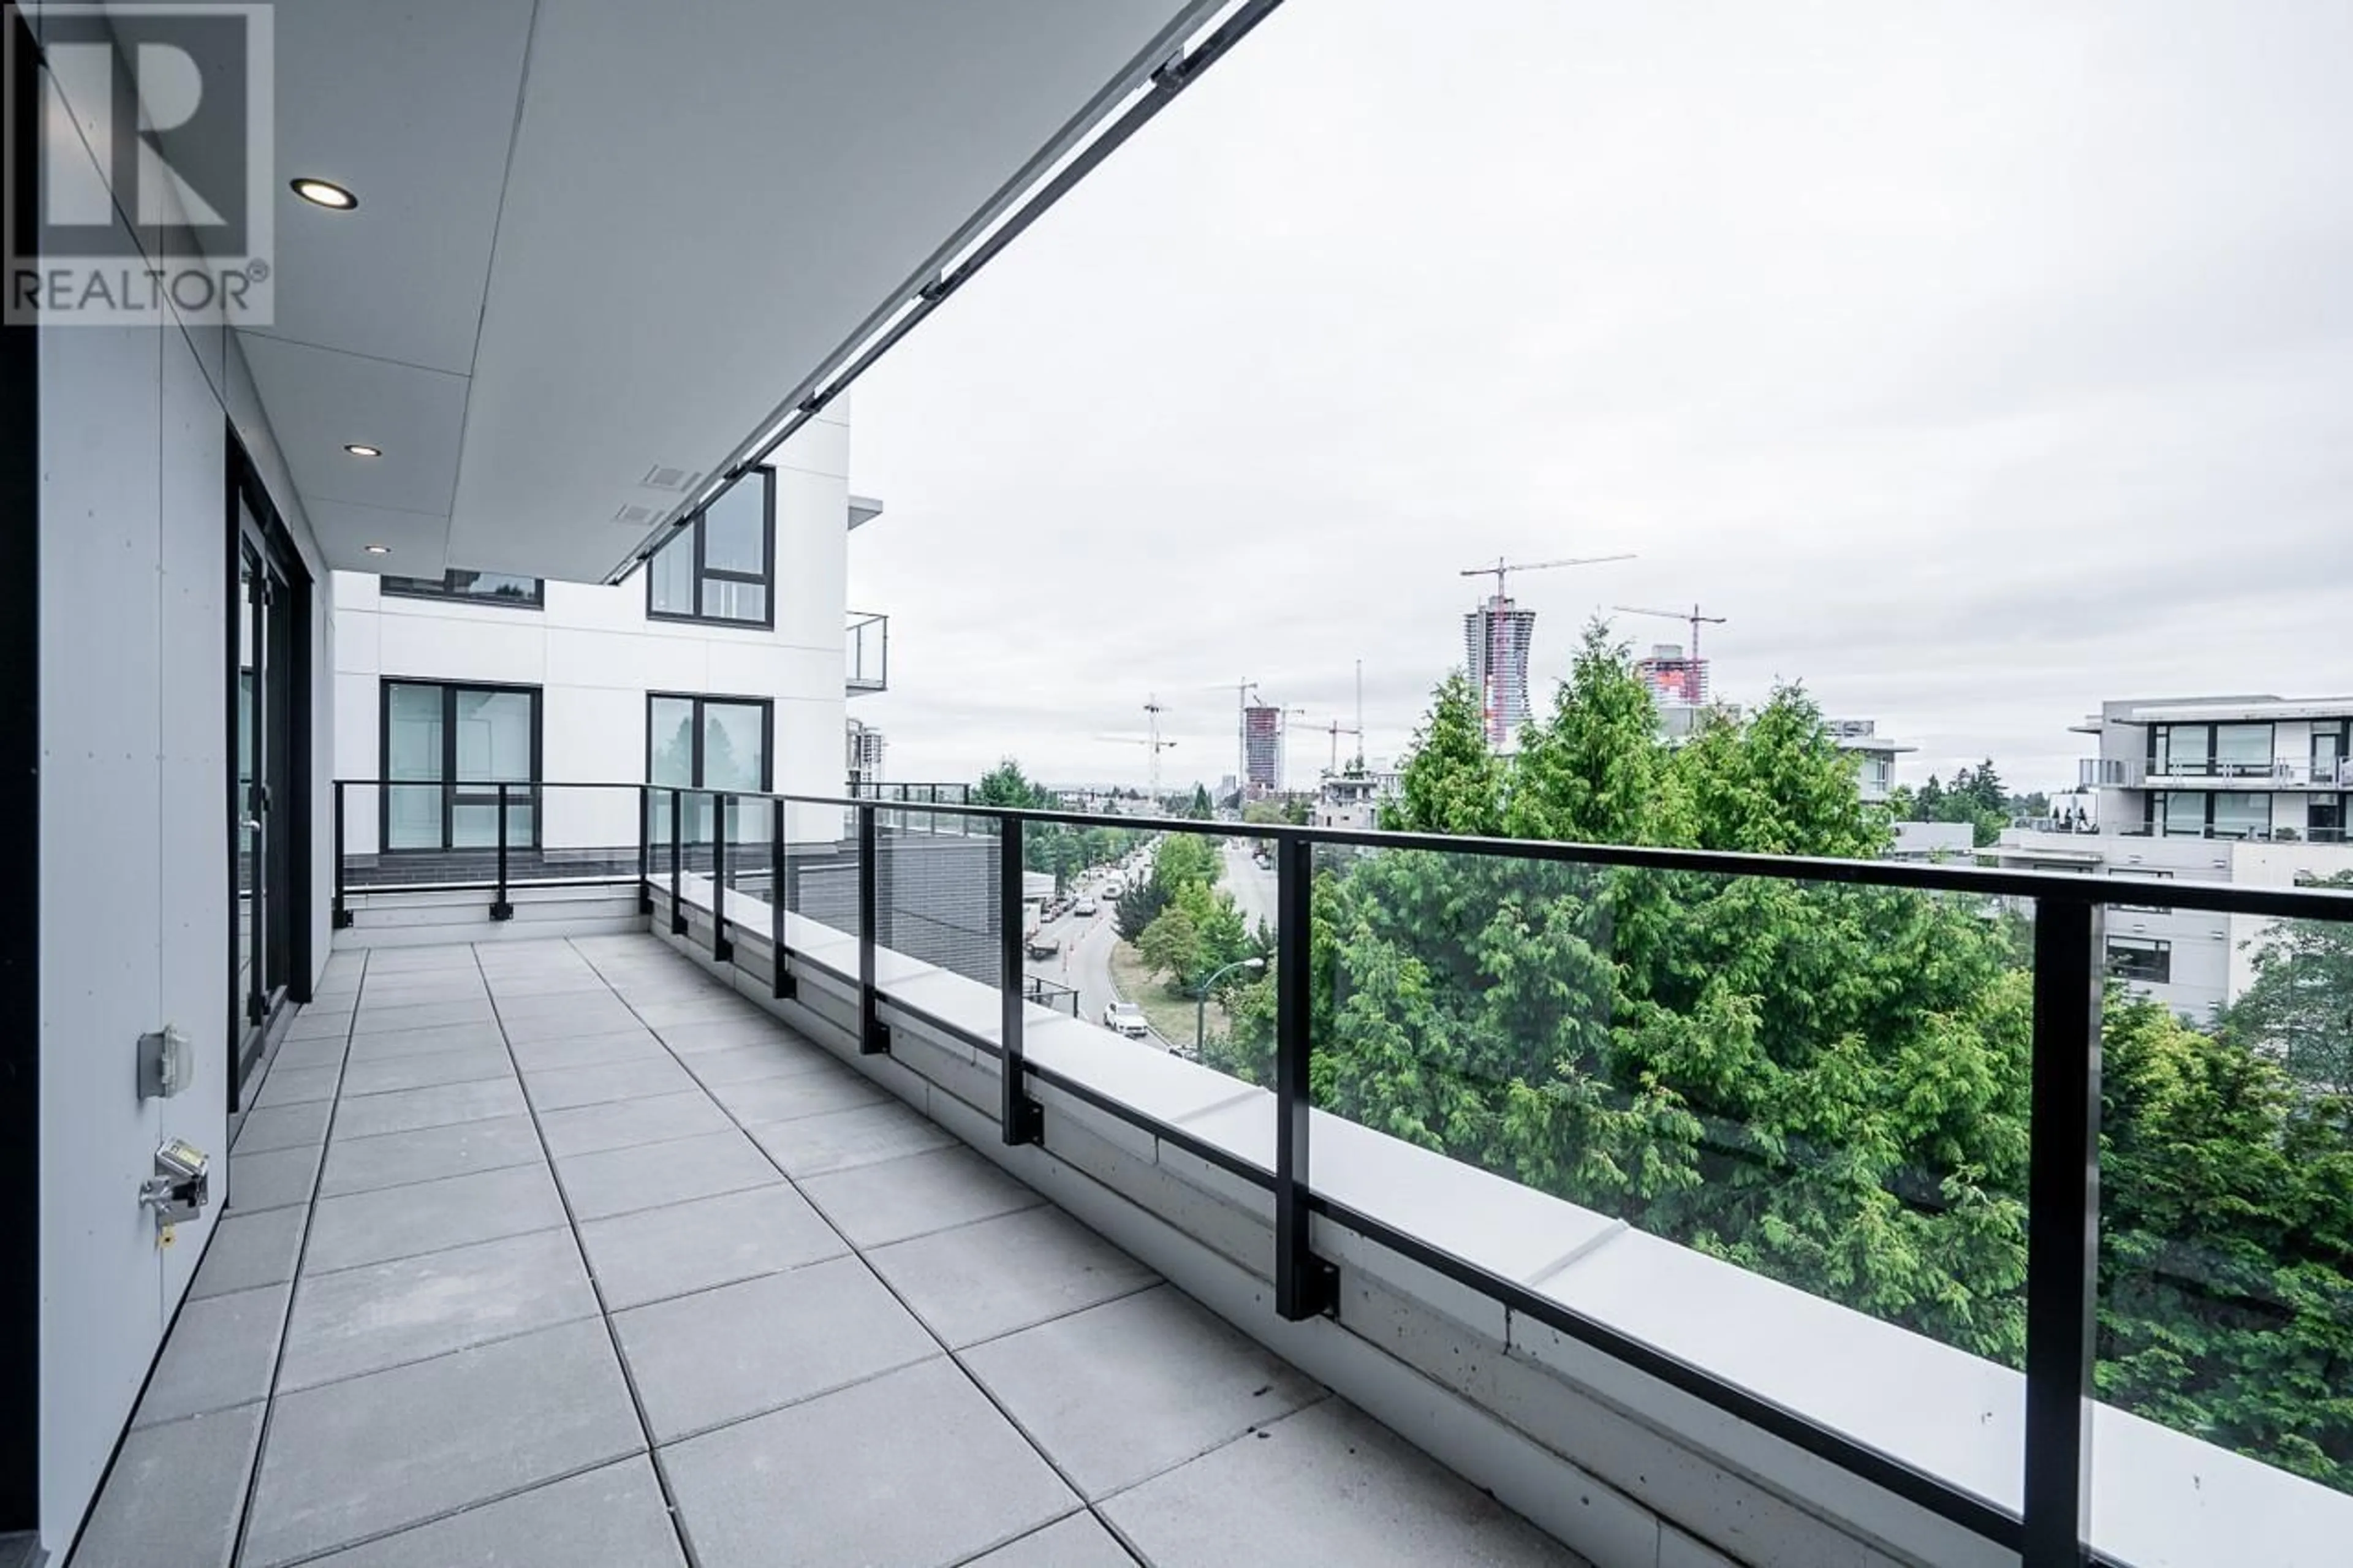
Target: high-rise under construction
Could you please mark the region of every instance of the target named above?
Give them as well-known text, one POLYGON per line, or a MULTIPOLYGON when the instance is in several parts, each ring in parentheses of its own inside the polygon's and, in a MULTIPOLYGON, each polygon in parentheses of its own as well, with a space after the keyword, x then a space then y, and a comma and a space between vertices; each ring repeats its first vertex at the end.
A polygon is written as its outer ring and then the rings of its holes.
POLYGON ((1480 695, 1485 731, 1490 745, 1502 750, 1529 720, 1529 658, 1535 612, 1517 608, 1514 601, 1498 592, 1463 617, 1469 679, 1480 695))

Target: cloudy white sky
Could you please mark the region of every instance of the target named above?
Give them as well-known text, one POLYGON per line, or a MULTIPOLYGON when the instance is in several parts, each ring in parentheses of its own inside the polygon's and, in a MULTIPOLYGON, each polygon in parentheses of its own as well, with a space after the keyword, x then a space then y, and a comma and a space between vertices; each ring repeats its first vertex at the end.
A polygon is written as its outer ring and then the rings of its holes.
MULTIPOLYGON (((1433 683, 1461 659, 1461 619, 1482 584, 1457 574, 1482 560, 1639 552, 1638 561, 1515 579, 1546 691, 1597 606, 1703 605, 1719 692, 1753 700, 1780 678, 1919 745, 1908 778, 1990 753, 2018 786, 2073 781, 2076 721, 2105 697, 2353 688, 2353 5, 2283 3, 1610 4, 1567 0, 1293 0, 859 384, 852 480, 890 510, 852 541, 852 603, 892 614, 892 691, 852 709, 889 731, 895 777, 967 777, 1007 753, 1051 780, 1143 779, 1145 748, 1094 739, 1141 729, 1147 693, 1166 702, 1171 780, 1233 772, 1235 679, 1306 710, 1292 745, 1293 780, 1310 782, 1362 658, 1368 752, 1400 752, 1433 683)), ((1629 641, 1681 639, 1673 623, 1621 618, 1629 641)))

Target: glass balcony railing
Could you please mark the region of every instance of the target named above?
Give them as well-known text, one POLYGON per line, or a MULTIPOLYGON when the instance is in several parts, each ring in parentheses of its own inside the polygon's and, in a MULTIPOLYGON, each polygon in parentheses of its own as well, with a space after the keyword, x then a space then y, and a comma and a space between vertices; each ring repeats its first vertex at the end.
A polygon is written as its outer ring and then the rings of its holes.
MULTIPOLYGON (((1004 1139, 1039 1141, 1042 1089, 1071 1095, 1271 1199, 1272 1300, 1293 1320, 1333 1308, 1339 1264, 1314 1244, 1338 1230, 1388 1249, 1538 1330, 1761 1431, 2032 1562, 2164 1558, 2172 1508, 2261 1510, 2219 1528, 2341 1534, 2353 1521, 2353 1405, 2344 1398, 2353 1296, 2353 996, 2339 995, 2353 944, 2353 889, 2168 884, 2174 908, 2249 920, 2253 981, 2208 1026, 2125 993, 2116 966, 2225 997, 2230 957, 2108 935, 2107 909, 2150 898, 2147 885, 2064 874, 1002 810, 963 801, 799 797, 614 784, 621 821, 640 817, 634 870, 644 907, 716 956, 764 945, 778 987, 812 964, 854 993, 865 1049, 890 1049, 890 1018, 924 1017, 994 1068, 1004 1139), (1116 831, 1117 917, 1060 929, 1087 962, 1043 973, 1030 950, 1032 852, 1116 831), (1139 973, 1168 991, 1136 1029, 1098 1028, 1098 984, 1132 1001, 1139 973), (907 814, 960 819, 955 833, 913 826, 907 814)), ((539 854, 557 847, 565 786, 547 785, 539 854)))
POLYGON ((846 632, 846 688, 849 694, 877 693, 888 689, 889 638, 889 617, 886 614, 853 611, 849 616, 846 632))

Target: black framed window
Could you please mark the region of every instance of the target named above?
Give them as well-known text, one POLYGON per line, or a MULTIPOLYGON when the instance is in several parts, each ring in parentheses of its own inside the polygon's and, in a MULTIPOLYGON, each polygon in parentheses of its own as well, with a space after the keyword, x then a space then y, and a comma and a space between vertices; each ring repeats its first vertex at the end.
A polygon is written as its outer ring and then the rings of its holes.
POLYGON ((2170 981, 2170 942, 2157 939, 2114 936, 2107 939, 2105 950, 2107 974, 2119 980, 2165 984, 2170 981))
POLYGON ((2315 722, 2310 733, 2310 772, 2313 784, 2325 784, 2334 782, 2353 782, 2347 767, 2348 754, 2353 754, 2353 721, 2340 721, 2315 722))
POLYGON ((543 608, 544 584, 541 578, 450 568, 438 579, 383 575, 380 580, 380 592, 397 596, 452 600, 531 609, 543 608))
POLYGON ((774 626, 776 476, 773 468, 760 468, 744 476, 692 517, 648 562, 648 617, 765 627, 774 626))
POLYGON ((498 784, 529 786, 508 789, 507 842, 513 847, 537 847, 543 740, 541 692, 538 688, 389 679, 382 683, 381 842, 385 851, 494 848, 499 839, 498 784))
MULTIPOLYGON (((703 789, 767 793, 773 786, 774 708, 770 699, 659 692, 648 694, 648 781, 653 784, 703 789)), ((697 842, 708 837, 709 800, 691 797, 684 806, 686 842, 697 842)), ((667 841, 667 810, 656 811, 657 837, 667 841)), ((738 816, 739 836, 746 831, 756 813, 744 812, 738 816)))

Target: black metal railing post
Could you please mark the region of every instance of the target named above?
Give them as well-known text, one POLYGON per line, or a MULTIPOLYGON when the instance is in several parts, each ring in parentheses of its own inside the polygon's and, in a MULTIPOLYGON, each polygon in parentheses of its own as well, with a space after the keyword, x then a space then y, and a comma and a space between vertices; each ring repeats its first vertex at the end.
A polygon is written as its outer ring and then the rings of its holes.
POLYGON ((331 930, 346 929, 353 925, 353 915, 347 907, 345 862, 346 849, 346 792, 344 781, 337 780, 332 783, 332 859, 331 930))
POLYGON ((1314 865, 1313 841, 1287 834, 1277 837, 1277 989, 1274 1285, 1278 1315, 1294 1322, 1326 1312, 1336 1304, 1336 1276, 1333 1267, 1313 1254, 1307 1193, 1310 1178, 1312 986, 1311 912, 1314 865))
POLYGON ((858 876, 860 927, 859 972, 860 1054, 881 1054, 888 1051, 888 1033, 880 1018, 876 973, 878 933, 878 825, 875 806, 869 802, 857 805, 859 857, 858 876))
POLYGON ((730 816, 733 797, 726 792, 718 792, 712 795, 712 914, 714 926, 712 952, 714 963, 732 962, 733 949, 727 936, 727 912, 726 847, 730 828, 730 816))
POLYGON ((682 936, 689 932, 689 926, 682 898, 682 847, 683 827, 682 791, 673 786, 670 791, 670 930, 671 934, 682 936))
POLYGON ((638 913, 650 916, 652 910, 652 889, 650 879, 652 874, 651 838, 652 797, 649 784, 638 786, 638 913))
POLYGON ((1022 923, 1024 859, 1021 819, 1008 816, 1000 819, 999 883, 997 910, 1001 976, 1000 1054, 1000 1131, 1003 1143, 1013 1146, 1042 1140, 1040 1108, 1028 1097, 1023 1064, 1024 1013, 1027 999, 1022 923))
POLYGON ((2093 1381, 2097 1309, 2098 1142, 2101 1109, 2102 906, 2087 900, 2047 893, 2037 898, 2035 911, 2029 1206, 2022 1568, 2079 1568, 2088 1561, 2093 1381))
POLYGON ((786 924, 786 845, 785 831, 785 802, 780 798, 771 799, 770 882, 772 998, 789 999, 797 994, 797 986, 787 966, 785 937, 786 924))
POLYGON ((490 907, 490 918, 495 921, 511 921, 514 912, 509 899, 509 875, 508 784, 501 780, 496 785, 497 830, 496 835, 496 887, 493 900, 490 907))

